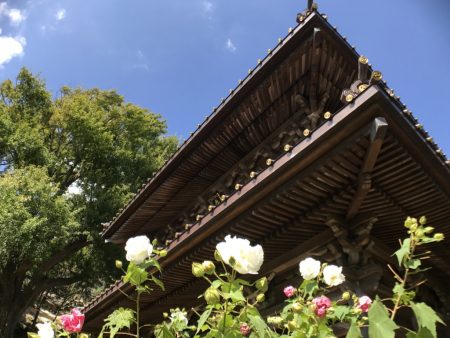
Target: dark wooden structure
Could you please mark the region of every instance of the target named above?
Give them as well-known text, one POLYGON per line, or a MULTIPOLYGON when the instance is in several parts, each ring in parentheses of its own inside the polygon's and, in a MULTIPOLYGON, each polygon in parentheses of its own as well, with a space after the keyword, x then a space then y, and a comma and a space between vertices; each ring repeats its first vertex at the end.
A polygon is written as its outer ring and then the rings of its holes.
MULTIPOLYGON (((446 235, 446 240, 435 245, 428 263, 433 269, 429 272, 427 285, 420 294, 440 310, 445 320, 449 321, 450 248, 450 163, 411 113, 381 79, 381 73, 372 70, 366 58, 359 56, 316 9, 311 0, 308 9, 297 16, 298 25, 263 59, 198 128, 156 175, 146 183, 133 199, 104 229, 103 238, 122 246, 129 237, 144 234, 160 240, 168 250, 168 255, 161 260, 166 291, 157 290, 143 299, 143 318, 150 322, 160 321, 162 312, 172 307, 181 306, 188 308, 197 304, 197 296, 204 288, 203 282, 191 275, 191 262, 211 258, 216 244, 229 234, 245 237, 263 246, 266 258, 260 274, 270 276, 274 289, 281 289, 288 280, 298 278, 297 264, 302 258, 312 255, 326 261, 344 265, 348 281, 346 286, 363 293, 388 293, 392 282, 383 273, 387 263, 395 264, 391 255, 404 235, 403 221, 407 215, 427 215, 430 224, 446 235)), ((115 307, 130 305, 120 291, 129 292, 130 287, 119 281, 85 307, 86 329, 96 331, 102 324, 103 320, 115 307)), ((267 300, 263 305, 269 313, 279 300, 275 296, 267 300)))

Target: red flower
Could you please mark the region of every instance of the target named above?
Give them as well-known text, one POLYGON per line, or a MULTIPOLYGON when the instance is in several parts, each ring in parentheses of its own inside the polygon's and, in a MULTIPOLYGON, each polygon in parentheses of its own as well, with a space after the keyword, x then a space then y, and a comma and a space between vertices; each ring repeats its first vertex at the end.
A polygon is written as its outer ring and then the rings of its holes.
POLYGON ((242 335, 246 337, 250 335, 251 331, 251 330, 250 326, 246 323, 241 323, 240 326, 240 331, 242 335))
POLYGON ((367 296, 363 296, 359 298, 358 304, 358 308, 361 309, 362 312, 368 312, 369 309, 372 303, 372 301, 370 297, 367 296))
POLYGON ((285 287, 283 291, 286 297, 290 298, 294 296, 296 292, 296 289, 292 286, 288 286, 286 287, 285 287))
POLYGON ((312 300, 312 302, 315 306, 315 313, 318 317, 322 317, 326 316, 327 310, 331 305, 331 301, 328 297, 324 296, 320 296, 322 297, 318 297, 312 300))
POLYGON ((81 313, 78 309, 74 308, 73 308, 71 312, 71 314, 68 314, 60 316, 60 320, 63 325, 64 328, 67 332, 72 333, 80 332, 82 329, 84 323, 85 315, 81 313))

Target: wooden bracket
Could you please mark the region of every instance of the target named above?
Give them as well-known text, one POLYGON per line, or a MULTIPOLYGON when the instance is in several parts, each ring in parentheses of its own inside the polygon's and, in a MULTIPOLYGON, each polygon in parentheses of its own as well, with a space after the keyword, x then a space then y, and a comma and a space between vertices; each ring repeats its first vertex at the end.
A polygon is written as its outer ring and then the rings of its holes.
POLYGON ((383 143, 386 133, 388 125, 384 118, 379 117, 373 121, 370 136, 370 144, 366 152, 365 157, 360 172, 358 180, 356 192, 348 209, 346 219, 349 220, 353 218, 358 212, 365 198, 372 186, 372 182, 371 175, 383 143))

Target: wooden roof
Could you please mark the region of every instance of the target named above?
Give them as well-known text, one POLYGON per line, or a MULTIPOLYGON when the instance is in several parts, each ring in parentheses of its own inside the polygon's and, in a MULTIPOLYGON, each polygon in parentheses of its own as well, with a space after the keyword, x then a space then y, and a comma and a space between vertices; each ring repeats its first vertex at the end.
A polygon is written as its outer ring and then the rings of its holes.
MULTIPOLYGON (((103 233, 104 237, 116 243, 124 243, 130 236, 139 233, 154 234, 157 230, 177 222, 180 216, 188 214, 194 208, 197 198, 219 188, 210 186, 223 177, 230 178, 230 170, 237 165, 263 141, 285 124, 294 119, 298 108, 292 98, 296 94, 306 95, 313 89, 320 93, 331 93, 325 108, 333 112, 341 107, 340 94, 355 79, 357 67, 357 55, 343 40, 336 41, 337 35, 329 24, 315 11, 305 21, 290 32, 256 67, 191 136, 153 178, 138 192, 133 200, 116 216, 103 233), (313 29, 320 29, 321 33, 317 48, 319 55, 318 83, 312 89, 310 80, 313 48, 313 29)), ((235 183, 224 183, 220 190, 229 190, 235 183)), ((226 194, 230 191, 220 191, 226 194)))
MULTIPOLYGON (((295 266, 302 257, 317 250, 330 250, 337 239, 326 222, 330 214, 350 219, 356 209, 359 213, 377 216, 370 236, 377 245, 369 250, 383 263, 392 261, 389 255, 397 245, 397 238, 404 236, 403 221, 407 215, 427 215, 430 223, 446 235, 445 243, 435 245, 430 263, 433 267, 432 278, 437 290, 450 281, 449 246, 450 230, 450 170, 448 161, 407 109, 390 90, 381 84, 369 87, 349 105, 341 104, 340 95, 356 79, 358 55, 318 12, 313 12, 298 26, 292 30, 228 97, 205 122, 106 228, 103 235, 114 242, 123 243, 131 236, 146 234, 152 237, 162 234, 171 238, 167 243, 168 256, 161 260, 166 291, 156 290, 144 300, 143 316, 148 320, 159 320, 163 310, 179 305, 187 307, 195 304, 203 282, 191 276, 191 262, 210 258, 216 245, 227 234, 242 236, 262 245, 265 253, 265 264, 260 272, 282 274, 295 266), (319 98, 325 93, 329 93, 324 110, 332 112, 332 119, 321 118, 309 135, 302 135, 304 114, 293 99, 296 95, 307 96, 316 91, 319 98), (216 193, 228 196, 216 205, 208 198, 216 193), (381 137, 372 133, 380 125, 383 131, 381 137), (367 172, 370 178, 369 186, 363 184, 367 172), (190 222, 184 231, 179 229, 186 221, 190 222), (284 144, 291 145, 285 153, 284 144), (172 228, 180 232, 170 234, 172 228), (248 177, 251 170, 256 175, 248 177)), ((118 289, 128 292, 130 288, 119 281, 85 307, 87 330, 94 330, 101 326, 103 319, 114 307, 129 304, 118 289)))
MULTIPOLYGON (((194 225, 168 246, 168 256, 161 261, 164 270, 162 278, 166 286, 166 291, 155 290, 151 296, 145 298, 144 315, 148 320, 159 320, 162 311, 178 304, 188 307, 198 301, 196 297, 203 283, 191 275, 191 262, 210 258, 217 243, 227 234, 243 236, 263 246, 265 254, 265 263, 260 273, 282 273, 296 265, 301 257, 336 240, 326 222, 327 217, 332 214, 346 215, 357 190, 356 182, 370 147, 370 134, 375 118, 385 118, 387 125, 387 131, 372 171, 372 185, 360 208, 360 212, 374 214, 378 219, 371 234, 378 245, 371 249, 383 262, 391 262, 390 254, 398 244, 397 239, 405 234, 402 222, 407 215, 427 215, 431 224, 446 235, 446 241, 435 246, 430 263, 433 267, 434 280, 444 284, 450 282, 450 252, 448 248, 450 231, 450 170, 420 134, 396 101, 391 98, 382 87, 374 86, 368 89, 351 104, 336 113, 332 120, 321 125, 310 137, 303 140, 254 179, 245 184, 240 191, 194 225)), ((127 305, 126 301, 117 288, 127 289, 126 285, 119 283, 87 307, 87 327, 97 327, 112 306, 127 305)))

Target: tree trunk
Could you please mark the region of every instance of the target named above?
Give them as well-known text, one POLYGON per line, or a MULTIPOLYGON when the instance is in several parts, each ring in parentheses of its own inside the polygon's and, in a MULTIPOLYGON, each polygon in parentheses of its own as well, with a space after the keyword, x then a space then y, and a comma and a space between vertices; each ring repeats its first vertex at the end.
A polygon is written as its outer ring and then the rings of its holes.
POLYGON ((20 319, 21 315, 20 311, 17 311, 17 306, 11 304, 3 303, 0 306, 0 337, 5 338, 14 338, 16 329, 20 319))

